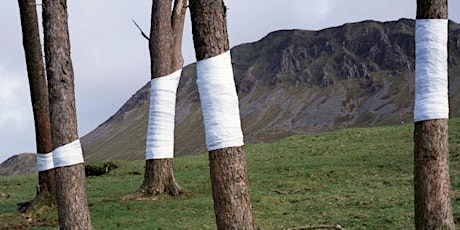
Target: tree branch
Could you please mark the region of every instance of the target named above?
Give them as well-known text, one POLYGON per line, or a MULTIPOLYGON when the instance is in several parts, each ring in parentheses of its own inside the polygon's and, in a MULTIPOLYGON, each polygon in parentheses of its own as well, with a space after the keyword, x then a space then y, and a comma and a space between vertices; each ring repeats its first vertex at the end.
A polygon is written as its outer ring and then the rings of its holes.
POLYGON ((175 0, 173 8, 171 15, 171 25, 173 36, 174 41, 173 52, 173 68, 176 69, 181 68, 184 62, 183 59, 181 49, 182 51, 182 42, 184 22, 185 18, 185 14, 187 6, 187 0, 175 0))
MULTIPOLYGON (((172 19, 179 17, 184 17, 185 11, 187 7, 186 2, 187 4, 187 0, 175 0, 174 3, 172 15, 172 19)), ((173 19, 172 21, 174 21, 173 19)))
POLYGON ((300 230, 317 229, 331 229, 340 230, 344 230, 344 228, 339 225, 310 225, 306 226, 303 226, 288 228, 283 229, 286 230, 300 230))
POLYGON ((303 192, 304 193, 312 189, 309 187, 301 187, 303 188, 294 189, 289 191, 285 191, 277 189, 272 189, 270 190, 270 194, 273 193, 282 194, 280 195, 285 195, 299 193, 303 192))
POLYGON ((135 21, 136 20, 132 20, 135 25, 139 30, 140 31, 142 36, 149 41, 150 39, 149 38, 143 31, 140 27, 135 21))

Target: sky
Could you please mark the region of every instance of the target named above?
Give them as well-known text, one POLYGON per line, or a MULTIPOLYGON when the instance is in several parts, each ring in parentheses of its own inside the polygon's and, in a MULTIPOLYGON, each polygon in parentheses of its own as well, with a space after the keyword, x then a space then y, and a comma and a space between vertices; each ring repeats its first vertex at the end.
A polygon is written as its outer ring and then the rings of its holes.
MULTIPOLYGON (((78 127, 80 137, 94 129, 112 115, 140 88, 150 80, 149 54, 147 40, 141 36, 131 20, 135 20, 148 35, 149 29, 151 1, 143 0, 132 1, 128 0, 80 0, 68 2, 71 53, 74 69, 78 127)), ((229 39, 231 47, 244 43, 257 41, 272 31, 283 29, 294 29, 317 30, 352 22, 367 20, 390 21, 402 18, 415 18, 416 0, 249 0, 228 0, 224 3, 228 6, 227 16, 229 39)), ((0 163, 15 154, 36 151, 32 109, 28 85, 17 0, 1 0, 0 6, 0 163)), ((184 29, 183 52, 186 65, 195 61, 190 20, 187 13, 184 29)), ((449 18, 460 23, 460 0, 449 0, 449 18)), ((40 17, 41 12, 40 5, 37 9, 40 17)))

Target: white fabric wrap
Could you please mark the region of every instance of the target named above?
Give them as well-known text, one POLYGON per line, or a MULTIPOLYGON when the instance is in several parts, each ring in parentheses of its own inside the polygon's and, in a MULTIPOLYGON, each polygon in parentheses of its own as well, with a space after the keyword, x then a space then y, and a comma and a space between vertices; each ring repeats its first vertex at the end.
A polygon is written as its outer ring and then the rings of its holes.
POLYGON ((448 19, 417 19, 416 24, 415 42, 416 44, 416 62, 415 87, 414 122, 422 121, 426 120, 448 118, 449 113, 448 96, 448 54, 447 50, 448 36, 448 19))
POLYGON ((80 141, 79 139, 78 139, 74 141, 57 148, 53 150, 53 159, 55 168, 69 166, 84 163, 83 153, 80 141))
POLYGON ((53 154, 51 151, 50 153, 42 154, 37 154, 37 171, 39 172, 49 170, 54 168, 53 155, 53 154))
POLYGON ((174 139, 175 117, 175 113, 176 95, 182 69, 179 69, 171 74, 163 77, 155 78, 151 80, 151 92, 149 114, 148 127, 146 143, 146 159, 157 159, 174 158, 174 139))
POLYGON ((197 63, 197 83, 199 91, 205 127, 206 143, 208 151, 229 147, 240 146, 244 145, 239 112, 239 105, 232 68, 230 52, 228 51, 214 57, 202 60, 197 63))

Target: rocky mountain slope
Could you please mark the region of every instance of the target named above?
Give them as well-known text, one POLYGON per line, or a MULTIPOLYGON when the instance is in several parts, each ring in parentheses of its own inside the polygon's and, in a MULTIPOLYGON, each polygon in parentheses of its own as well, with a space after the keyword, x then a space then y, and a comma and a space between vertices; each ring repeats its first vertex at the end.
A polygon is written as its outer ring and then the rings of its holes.
MULTIPOLYGON (((240 108, 243 128, 246 143, 269 142, 297 133, 320 132, 355 126, 367 126, 397 124, 412 122, 412 117, 414 90, 414 33, 415 21, 407 19, 402 19, 397 21, 387 22, 365 21, 317 31, 295 30, 285 30, 272 32, 259 41, 236 46, 231 51, 236 84, 240 100, 240 108)), ((149 83, 140 89, 121 107, 119 111, 94 130, 82 138, 86 160, 93 161, 113 159, 133 160, 144 159, 146 130, 148 115, 149 83)), ((196 86, 195 64, 184 67, 179 87, 176 114, 176 155, 190 154, 205 150, 204 131, 198 92, 196 86)), ((460 25, 452 22, 449 27, 449 68, 450 84, 449 89, 451 117, 460 116, 460 25)))
POLYGON ((15 155, 9 158, 0 164, 0 176, 14 175, 18 175, 31 173, 36 172, 36 169, 37 155, 33 153, 24 153, 16 155, 15 155))

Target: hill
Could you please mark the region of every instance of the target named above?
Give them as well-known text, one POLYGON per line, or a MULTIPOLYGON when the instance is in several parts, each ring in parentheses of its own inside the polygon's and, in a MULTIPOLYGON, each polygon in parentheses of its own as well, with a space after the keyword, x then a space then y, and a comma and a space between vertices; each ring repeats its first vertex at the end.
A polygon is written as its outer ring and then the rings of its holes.
MULTIPOLYGON (((268 144, 249 144, 244 147, 247 154, 250 191, 255 223, 262 229, 307 229, 306 226, 330 228, 339 225, 346 229, 414 229, 413 190, 413 124, 403 125, 368 128, 354 128, 317 134, 296 135, 268 144)), ((102 176, 86 178, 86 188, 92 221, 95 229, 216 229, 213 208, 207 154, 196 154, 175 158, 175 172, 177 180, 184 190, 184 194, 178 197, 162 196, 144 200, 121 200, 120 198, 135 191, 143 181, 144 161, 111 161, 119 167, 102 176)), ((21 216, 16 213, 17 203, 30 199, 35 195, 36 175, 0 177, 0 229, 30 229, 32 224, 41 229, 57 229, 57 213, 48 209, 39 210, 36 216, 21 216)), ((454 218, 460 228, 460 144, 460 118, 449 120, 451 189, 454 218)))
MULTIPOLYGON (((259 41, 236 46, 231 51, 236 84, 240 100, 240 108, 243 128, 246 143, 270 142, 295 134, 324 132, 343 128, 412 123, 414 84, 414 20, 402 19, 397 21, 387 22, 365 21, 317 31, 295 30, 285 30, 272 32, 259 41)), ((81 139, 85 149, 85 160, 96 161, 112 159, 133 160, 144 159, 145 138, 148 115, 149 83, 140 89, 109 119, 81 139)), ((176 112, 176 156, 204 151, 204 131, 196 81, 195 64, 184 67, 179 87, 176 112)), ((450 85, 449 89, 451 118, 460 116, 460 25, 450 21, 449 32, 449 67, 450 85)))
POLYGON ((9 158, 0 164, 0 176, 14 175, 18 175, 31 173, 36 172, 36 167, 37 157, 35 153, 24 153, 16 155, 15 155, 9 158))

